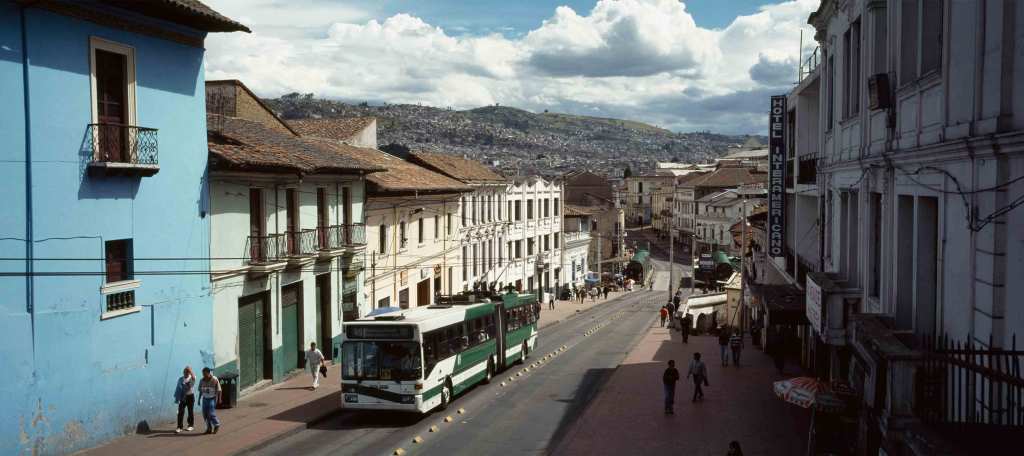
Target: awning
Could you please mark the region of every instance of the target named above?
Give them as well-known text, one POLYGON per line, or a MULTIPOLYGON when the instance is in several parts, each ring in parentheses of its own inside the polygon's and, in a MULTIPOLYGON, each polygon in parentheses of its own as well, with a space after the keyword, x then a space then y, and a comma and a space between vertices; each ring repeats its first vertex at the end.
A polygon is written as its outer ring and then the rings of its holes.
POLYGON ((747 276, 743 278, 747 287, 758 301, 762 303, 765 310, 769 315, 770 324, 793 324, 804 325, 808 323, 806 317, 806 301, 805 292, 790 284, 757 284, 747 276))
POLYGON ((646 250, 638 249, 630 260, 632 262, 645 263, 648 259, 650 253, 646 250))

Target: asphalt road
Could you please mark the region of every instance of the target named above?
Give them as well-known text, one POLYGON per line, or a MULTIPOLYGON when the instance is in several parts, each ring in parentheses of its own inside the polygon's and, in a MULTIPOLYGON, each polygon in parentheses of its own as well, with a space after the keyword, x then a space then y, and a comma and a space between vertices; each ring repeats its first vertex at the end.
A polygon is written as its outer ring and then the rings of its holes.
POLYGON ((667 270, 662 263, 655 291, 638 291, 628 294, 542 330, 538 340, 538 347, 524 365, 509 368, 488 385, 480 385, 457 397, 447 411, 420 415, 384 412, 344 411, 331 419, 254 451, 257 455, 391 455, 398 448, 411 455, 547 454, 549 448, 555 448, 573 420, 580 414, 620 362, 654 322, 657 309, 667 298, 667 270), (553 352, 559 354, 545 361, 541 358, 553 352), (416 436, 422 437, 422 443, 413 443, 416 436), (443 420, 448 416, 453 417, 451 423, 443 420), (437 432, 430 432, 431 426, 437 426, 437 432), (540 361, 539 368, 530 366, 540 361), (558 351, 565 344, 565 351, 558 351))

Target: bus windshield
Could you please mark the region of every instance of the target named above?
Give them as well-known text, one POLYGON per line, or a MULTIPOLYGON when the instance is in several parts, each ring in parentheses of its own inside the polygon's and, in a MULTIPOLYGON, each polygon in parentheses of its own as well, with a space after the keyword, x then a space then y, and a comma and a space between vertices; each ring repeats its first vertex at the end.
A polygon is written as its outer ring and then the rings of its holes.
POLYGON ((422 368, 419 343, 412 342, 363 341, 346 341, 342 346, 343 378, 350 380, 416 380, 420 378, 422 373, 422 368))

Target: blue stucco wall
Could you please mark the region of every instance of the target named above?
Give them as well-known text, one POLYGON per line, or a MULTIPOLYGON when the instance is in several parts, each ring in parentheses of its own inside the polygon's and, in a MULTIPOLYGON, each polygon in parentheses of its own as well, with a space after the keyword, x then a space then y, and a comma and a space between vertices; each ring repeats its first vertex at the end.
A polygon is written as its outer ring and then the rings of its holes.
MULTIPOLYGON (((207 152, 202 49, 114 29, 36 9, 27 9, 24 22, 28 61, 28 114, 24 108, 21 21, 17 7, 0 1, 0 87, 4 101, 0 114, 0 190, 9 203, 0 219, 0 238, 26 239, 27 216, 31 218, 36 273, 78 271, 98 274, 88 275, 0 278, 0 366, 14 366, 8 381, 0 382, 0 399, 7 409, 0 417, 0 454, 22 453, 55 454, 93 446, 135 429, 140 421, 155 423, 172 418, 175 410, 172 397, 176 378, 187 363, 197 369, 212 360, 212 318, 208 276, 201 274, 141 275, 141 271, 205 270, 209 264, 203 260, 146 261, 141 258, 206 258, 208 251, 208 219, 200 215, 207 152), (137 125, 159 129, 159 173, 150 178, 90 177, 86 172, 87 155, 83 146, 91 116, 89 36, 100 37, 135 48, 137 125), (100 292, 104 240, 133 238, 136 276, 142 282, 135 295, 141 312, 100 321, 105 302, 100 292), (26 157, 31 153, 31 215, 26 213, 26 157), (26 286, 34 291, 34 312, 27 311, 26 286)), ((6 258, 26 256, 24 241, 2 240, 0 255, 6 258)), ((24 271, 25 262, 0 261, 3 271, 24 271)))

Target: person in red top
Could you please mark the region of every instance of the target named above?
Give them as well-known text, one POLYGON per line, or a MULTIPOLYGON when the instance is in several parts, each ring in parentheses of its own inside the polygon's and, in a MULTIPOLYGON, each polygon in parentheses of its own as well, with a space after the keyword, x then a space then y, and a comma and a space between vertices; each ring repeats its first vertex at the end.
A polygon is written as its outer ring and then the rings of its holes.
POLYGON ((666 319, 668 315, 668 310, 666 306, 662 306, 659 313, 660 313, 660 326, 663 327, 665 326, 666 319))

